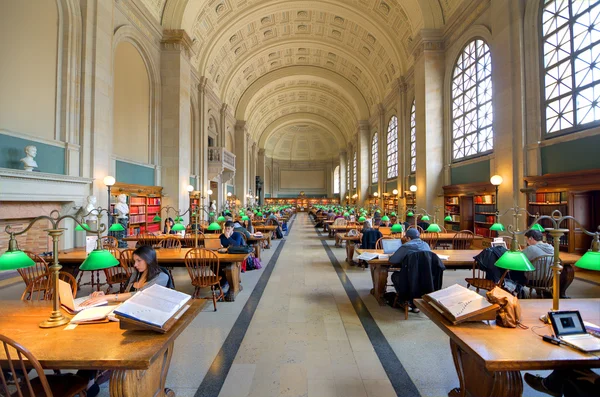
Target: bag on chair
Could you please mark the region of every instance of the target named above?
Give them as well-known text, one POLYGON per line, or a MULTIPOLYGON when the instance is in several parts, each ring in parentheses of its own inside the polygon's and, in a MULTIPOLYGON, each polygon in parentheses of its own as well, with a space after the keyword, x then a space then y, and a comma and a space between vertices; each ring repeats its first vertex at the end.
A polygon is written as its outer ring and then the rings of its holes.
POLYGON ((525 329, 529 328, 521 323, 521 308, 517 297, 516 297, 499 287, 496 287, 486 293, 486 296, 489 302, 493 304, 498 304, 500 307, 497 314, 496 320, 496 324, 503 327, 512 328, 520 327, 525 329))
POLYGON ((255 249, 251 246, 229 246, 227 249, 227 253, 232 254, 243 254, 252 253, 255 249))

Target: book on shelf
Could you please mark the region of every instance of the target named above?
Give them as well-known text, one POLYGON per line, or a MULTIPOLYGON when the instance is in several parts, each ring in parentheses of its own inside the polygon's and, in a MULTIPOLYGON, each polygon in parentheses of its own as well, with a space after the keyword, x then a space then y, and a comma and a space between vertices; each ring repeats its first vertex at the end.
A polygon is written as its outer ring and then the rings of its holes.
POLYGON ((474 196, 474 203, 477 204, 494 204, 494 196, 490 194, 491 195, 482 195, 474 196))
POLYGON ((491 303, 483 296, 458 284, 455 284, 449 287, 424 295, 423 299, 442 314, 443 316, 455 325, 462 322, 471 321, 494 320, 499 306, 491 303))
POLYGON ((172 326, 190 306, 187 302, 191 299, 190 295, 174 290, 157 285, 154 285, 144 290, 139 292, 122 304, 114 313, 121 323, 121 329, 148 329, 163 333, 168 331, 172 326))
POLYGON ((459 197, 455 196, 457 197, 447 197, 446 200, 446 204, 449 205, 459 205, 459 197))
POLYGON ((567 204, 567 191, 562 192, 530 193, 529 198, 529 202, 533 204, 538 203, 545 204, 543 203, 563 204, 567 204))

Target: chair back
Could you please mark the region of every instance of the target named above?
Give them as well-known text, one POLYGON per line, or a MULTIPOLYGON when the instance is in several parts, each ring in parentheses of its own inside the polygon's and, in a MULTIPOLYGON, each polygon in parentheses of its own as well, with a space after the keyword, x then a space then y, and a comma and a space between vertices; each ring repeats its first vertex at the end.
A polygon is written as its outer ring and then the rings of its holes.
POLYGON ((390 236, 392 234, 391 229, 391 227, 381 226, 380 225, 379 230, 383 236, 390 236))
MULTIPOLYGON (((196 237, 194 233, 190 234, 186 234, 186 236, 185 237, 181 239, 182 247, 191 248, 195 248, 196 241, 196 237)), ((198 233, 198 246, 204 245, 203 244, 205 237, 206 236, 202 233, 198 233)))
POLYGON ((118 248, 118 239, 113 236, 102 236, 101 239, 101 244, 104 249, 113 248, 118 248))
POLYGON ((457 232, 453 238, 452 249, 457 250, 462 250, 469 249, 474 239, 474 233, 468 230, 464 230, 457 232))
POLYGON ((149 246, 153 247, 158 244, 158 238, 155 236, 151 234, 143 233, 145 234, 140 234, 138 237, 138 241, 137 245, 140 246, 149 246))
POLYGON ((216 250, 220 248, 221 248, 221 243, 220 239, 217 239, 214 238, 210 239, 205 239, 204 242, 204 248, 208 249, 209 250, 216 250))
POLYGON ((337 218, 336 220, 335 218, 333 225, 336 226, 342 226, 347 225, 347 220, 343 218, 337 218))
POLYGON ((0 394, 7 396, 13 396, 11 395, 21 396, 25 395, 43 397, 38 393, 43 392, 43 396, 52 397, 53 394, 41 365, 31 352, 21 345, 4 335, 0 334, 0 341, 2 345, 4 353, 8 362, 6 369, 0 370, 0 394), (38 386, 35 392, 29 376, 30 367, 36 372, 41 387, 40 391, 38 386), (16 393, 9 391, 8 382, 4 373, 10 374, 14 380, 22 379, 21 382, 16 381, 14 386, 11 385, 11 389, 16 388, 16 393))
POLYGON ((163 248, 168 249, 181 249, 182 245, 181 239, 176 237, 166 237, 160 242, 160 246, 163 248))
POLYGON ((205 287, 217 284, 219 281, 219 259, 215 252, 202 248, 190 249, 186 254, 185 259, 185 264, 193 285, 199 287, 205 287))
POLYGON ((413 225, 412 225, 408 227, 407 230, 413 228, 415 228, 420 232, 418 233, 422 234, 424 233, 424 229, 420 226, 416 225, 417 226, 413 225))
POLYGON ((38 301, 47 300, 51 297, 52 293, 50 290, 51 281, 49 276, 40 276, 29 283, 22 294, 21 299, 23 301, 38 301))
POLYGON ((40 256, 30 251, 24 251, 35 263, 35 265, 30 267, 18 269, 17 270, 21 276, 27 287, 35 280, 42 276, 49 276, 49 268, 45 260, 40 256))
POLYGON ((125 249, 121 251, 119 259, 120 262, 122 267, 126 270, 128 275, 130 276, 134 265, 134 261, 133 254, 135 250, 133 249, 125 249))
POLYGON ((437 232, 426 232, 421 235, 421 239, 427 243, 428 243, 430 247, 432 250, 436 248, 438 241, 439 237, 439 233, 437 232))
POLYGON ((532 265, 535 267, 535 271, 525 272, 525 276, 527 280, 525 287, 537 289, 541 289, 550 290, 552 287, 553 274, 552 269, 554 259, 554 255, 542 255, 531 261, 532 265))

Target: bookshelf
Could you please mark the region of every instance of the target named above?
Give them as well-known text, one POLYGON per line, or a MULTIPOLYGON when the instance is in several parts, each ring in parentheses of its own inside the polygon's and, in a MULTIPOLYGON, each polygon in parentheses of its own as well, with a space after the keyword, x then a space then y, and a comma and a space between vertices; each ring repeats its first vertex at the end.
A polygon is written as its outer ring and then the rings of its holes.
POLYGON ((444 197, 444 211, 443 218, 449 215, 453 219, 450 221, 444 221, 444 227, 449 231, 458 231, 462 230, 460 225, 461 221, 460 200, 460 196, 456 195, 450 195, 444 197))
POLYGON ((497 232, 490 231, 489 228, 494 224, 496 211, 495 202, 495 194, 478 194, 473 196, 474 208, 474 234, 489 238, 497 236, 497 232))
POLYGON ((111 212, 114 213, 114 207, 120 194, 125 194, 127 198, 127 203, 129 207, 129 221, 126 233, 128 237, 142 233, 153 233, 161 231, 161 221, 155 222, 153 219, 160 211, 162 200, 162 187, 125 184, 116 183, 111 190, 111 212))
POLYGON ((382 209, 385 214, 388 214, 392 212, 397 212, 398 210, 398 197, 393 195, 384 195, 383 200, 383 207, 382 209))
POLYGON ((489 183, 470 183, 444 186, 444 218, 448 215, 452 216, 452 221, 444 221, 445 230, 452 231, 469 230, 479 235, 486 237, 492 237, 496 236, 496 232, 491 232, 489 229, 495 220, 495 191, 494 186, 489 183))

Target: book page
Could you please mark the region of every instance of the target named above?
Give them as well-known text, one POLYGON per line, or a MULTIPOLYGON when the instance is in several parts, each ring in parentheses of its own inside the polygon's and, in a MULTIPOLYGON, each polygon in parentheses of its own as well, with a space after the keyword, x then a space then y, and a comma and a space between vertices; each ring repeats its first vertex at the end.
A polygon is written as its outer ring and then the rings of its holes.
POLYGON ((168 312, 157 310, 153 308, 135 303, 131 299, 123 303, 119 309, 114 311, 113 313, 159 327, 162 327, 170 318, 172 314, 168 312))
POLYGON ((357 259, 364 260, 368 261, 371 260, 378 258, 379 254, 376 253, 364 252, 359 256, 358 255, 357 259))
MULTIPOLYGON (((175 313, 181 304, 172 302, 167 300, 140 293, 131 298, 124 303, 127 304, 131 301, 138 305, 143 306, 156 311, 161 311, 167 313, 175 313)), ((127 309, 126 305, 124 309, 127 309)))
POLYGON ((482 309, 492 306, 492 304, 488 302, 486 298, 471 290, 457 284, 451 286, 441 290, 439 290, 427 295, 442 306, 456 318, 467 315, 482 309))
POLYGON ((172 303, 181 305, 192 297, 190 295, 174 290, 157 285, 154 285, 138 293, 148 296, 152 297, 156 299, 160 299, 168 301, 172 303))
POLYGON ((115 306, 104 306, 100 307, 95 307, 84 310, 80 312, 75 316, 71 319, 70 323, 75 324, 83 323, 92 321, 96 321, 104 319, 114 310, 115 306))

